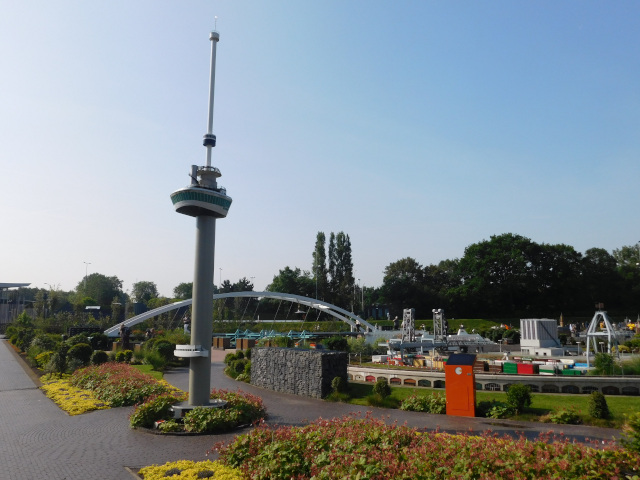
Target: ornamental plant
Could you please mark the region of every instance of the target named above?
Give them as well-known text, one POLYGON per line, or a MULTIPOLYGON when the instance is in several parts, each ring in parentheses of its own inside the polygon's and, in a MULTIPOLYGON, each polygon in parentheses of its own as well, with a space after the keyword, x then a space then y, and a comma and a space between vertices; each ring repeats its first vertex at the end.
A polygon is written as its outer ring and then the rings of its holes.
POLYGON ((97 397, 115 407, 133 405, 140 403, 150 396, 171 392, 181 392, 164 381, 159 381, 148 375, 141 372, 128 364, 110 362, 104 364, 87 367, 76 371, 71 378, 71 383, 75 386, 93 391, 97 397))
POLYGON ((217 480, 244 480, 243 474, 236 469, 228 467, 217 461, 209 461, 195 462, 187 460, 182 460, 175 462, 169 462, 161 466, 155 465, 144 467, 139 472, 145 480, 163 480, 166 478, 170 478, 174 480, 187 480, 209 478, 214 478, 217 480))
POLYGON ((609 418, 610 414, 607 402, 605 396, 601 392, 595 391, 590 394, 588 405, 589 415, 597 419, 605 419, 609 418))
POLYGON ((163 393, 158 395, 154 395, 148 398, 142 403, 136 406, 135 410, 130 416, 130 426, 134 428, 142 427, 143 428, 152 428, 155 422, 162 420, 168 420, 172 418, 170 410, 172 405, 176 404, 185 399, 184 395, 176 395, 169 393, 163 393))
POLYGON ((631 478, 640 474, 640 455, 611 444, 600 445, 597 449, 581 444, 574 444, 564 437, 553 437, 549 434, 543 435, 536 441, 521 438, 501 437, 490 432, 475 436, 445 434, 434 432, 419 432, 405 426, 387 425, 381 420, 354 415, 332 420, 321 419, 301 427, 271 427, 263 424, 244 435, 238 436, 228 444, 218 443, 212 450, 218 452, 220 461, 229 466, 238 469, 250 480, 285 479, 360 479, 377 480, 400 479, 430 480, 435 479, 470 479, 474 480, 560 478, 564 479, 631 478))
POLYGON ((530 406, 532 402, 531 393, 531 389, 528 385, 520 384, 513 384, 508 387, 506 397, 507 403, 516 414, 522 413, 526 408, 530 406))
POLYGON ((403 400, 400 406, 400 410, 412 411, 436 414, 446 414, 446 398, 444 394, 440 393, 434 393, 430 395, 417 395, 415 394, 408 397, 403 400))

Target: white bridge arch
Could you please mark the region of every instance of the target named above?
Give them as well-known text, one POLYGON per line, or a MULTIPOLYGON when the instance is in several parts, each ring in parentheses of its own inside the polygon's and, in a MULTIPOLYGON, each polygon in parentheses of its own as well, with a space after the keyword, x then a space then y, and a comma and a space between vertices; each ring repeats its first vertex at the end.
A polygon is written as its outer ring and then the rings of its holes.
MULTIPOLYGON (((330 303, 308 297, 298 295, 267 291, 261 292, 245 291, 247 292, 232 292, 213 295, 213 300, 232 298, 236 298, 251 297, 260 299, 265 298, 283 300, 302 305, 319 310, 350 325, 354 331, 359 326, 364 328, 366 332, 373 332, 377 328, 361 318, 357 315, 330 303)), ((130 327, 158 315, 187 306, 192 305, 192 299, 188 299, 160 307, 130 318, 113 326, 103 332, 110 337, 117 337, 121 326, 130 327)))

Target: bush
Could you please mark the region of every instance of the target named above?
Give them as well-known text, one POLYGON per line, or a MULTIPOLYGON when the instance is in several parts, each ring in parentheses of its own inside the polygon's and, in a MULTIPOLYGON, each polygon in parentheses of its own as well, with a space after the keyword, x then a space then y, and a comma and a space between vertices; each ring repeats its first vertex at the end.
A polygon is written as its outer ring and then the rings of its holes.
POLYGON ((126 356, 124 352, 122 351, 117 351, 115 355, 115 361, 119 363, 125 363, 126 356))
POLYGON ((70 360, 76 359, 83 365, 88 365, 90 361, 93 350, 89 344, 85 343, 77 343, 70 348, 68 352, 68 356, 70 360))
POLYGON ((401 410, 412 411, 436 414, 446 414, 446 396, 440 392, 428 395, 412 395, 403 400, 400 407, 401 410))
POLYGON ((558 411, 549 413, 543 419, 555 424, 580 424, 581 422, 580 416, 578 415, 573 407, 565 408, 558 411))
POLYGON ((490 409, 486 413, 486 418, 500 419, 509 417, 515 414, 513 407, 509 404, 497 401, 490 407, 490 409))
POLYGON ((331 385, 334 392, 339 393, 346 393, 348 390, 348 384, 344 378, 339 376, 337 376, 332 379, 331 385))
POLYGON ((623 428, 623 435, 621 439, 621 442, 624 447, 629 450, 636 453, 640 453, 640 412, 637 412, 630 415, 627 415, 625 424, 623 428))
POLYGON ((525 408, 529 407, 532 402, 531 393, 531 389, 529 386, 521 384, 512 384, 508 389, 506 396, 507 398, 507 403, 513 410, 515 414, 519 414, 523 412, 525 408))
POLYGON ((81 333, 73 336, 67 339, 65 342, 69 347, 71 347, 77 344, 81 343, 85 344, 89 344, 91 343, 89 339, 86 335, 81 333))
POLYGON ((378 395, 384 399, 385 398, 391 395, 391 388, 388 383, 386 378, 381 378, 376 379, 377 380, 373 387, 373 394, 378 395))
POLYGON ((235 392, 214 389, 211 394, 211 398, 225 400, 228 404, 223 408, 211 408, 197 407, 185 414, 184 421, 184 426, 186 432, 209 433, 227 431, 241 425, 254 423, 266 416, 266 411, 261 399, 259 397, 239 391, 235 392))
POLYGON ((41 333, 36 335, 31 342, 30 347, 36 347, 41 351, 53 351, 57 349, 61 341, 56 338, 57 336, 59 339, 59 335, 54 335, 41 333))
POLYGON ((155 422, 161 420, 168 420, 172 418, 170 410, 172 405, 181 401, 174 395, 166 393, 150 397, 141 404, 137 406, 129 418, 131 427, 135 428, 139 427, 148 428, 152 428, 155 422))
POLYGON ((144 356, 144 363, 151 365, 153 370, 159 371, 163 371, 165 369, 167 362, 164 357, 155 351, 147 351, 144 356))
POLYGON ((607 402, 605 396, 599 392, 595 391, 591 393, 589 398, 588 407, 589 415, 597 419, 605 419, 609 418, 610 414, 607 402))
POLYGON ((94 350, 108 350, 110 343, 110 338, 105 334, 101 332, 92 333, 90 339, 91 345, 94 350))
POLYGON ((129 350, 125 350, 122 352, 124 355, 124 362, 126 363, 130 363, 133 356, 133 351, 128 349, 129 350))
POLYGON ((347 352, 349 347, 347 339, 344 337, 339 336, 334 336, 322 342, 330 350, 347 352))
POLYGON ((91 364, 95 365, 99 365, 105 363, 109 361, 109 357, 107 353, 105 351, 101 350, 98 350, 94 351, 91 357, 91 364))
POLYGON ((166 340, 158 340, 154 346, 154 350, 164 358, 166 362, 171 362, 174 358, 174 353, 176 345, 166 340))

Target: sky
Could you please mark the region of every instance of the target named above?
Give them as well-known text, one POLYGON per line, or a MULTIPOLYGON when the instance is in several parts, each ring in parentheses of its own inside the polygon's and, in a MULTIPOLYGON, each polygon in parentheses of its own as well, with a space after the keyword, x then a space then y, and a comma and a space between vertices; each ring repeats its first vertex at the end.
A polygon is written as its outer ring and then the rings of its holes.
POLYGON ((234 200, 226 219, 217 220, 214 283, 248 277, 262 291, 285 266, 311 270, 316 233, 346 232, 351 239, 355 281, 364 286, 381 286, 386 265, 409 256, 424 265, 462 257, 467 246, 503 233, 519 234, 539 243, 571 245, 581 253, 594 246, 610 251, 640 241, 640 3, 633 1, 399 1, 363 0, 307 2, 292 0, 138 0, 3 2, 0 35, 0 282, 24 282, 40 288, 74 289, 88 272, 118 277, 127 292, 136 281, 155 281, 161 295, 170 296, 179 283, 193 281, 196 219, 175 213, 168 195, 189 183, 190 165, 204 165, 209 83, 210 30, 218 30, 214 124, 217 143, 211 163, 223 172, 219 182, 234 200))

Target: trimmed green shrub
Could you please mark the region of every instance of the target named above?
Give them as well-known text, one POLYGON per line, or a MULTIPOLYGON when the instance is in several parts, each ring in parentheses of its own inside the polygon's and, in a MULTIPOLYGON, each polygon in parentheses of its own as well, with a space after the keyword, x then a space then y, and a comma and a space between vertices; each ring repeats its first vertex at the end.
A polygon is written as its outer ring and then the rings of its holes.
POLYGON ((99 365, 105 363, 109 361, 109 358, 108 353, 102 350, 97 350, 95 351, 94 351, 91 357, 91 364, 95 365, 99 365))
POLYGON ((83 365, 88 365, 90 361, 93 350, 89 344, 85 343, 77 343, 70 348, 68 352, 68 356, 70 360, 75 359, 79 360, 83 365))
POLYGON ((81 343, 85 344, 89 344, 91 343, 87 335, 81 333, 73 336, 67 339, 65 342, 69 347, 71 347, 77 344, 81 343))
POLYGON ((507 404, 511 407, 515 414, 519 414, 523 412, 525 408, 529 407, 532 402, 531 393, 531 389, 529 386, 521 384, 513 384, 509 386, 506 396, 507 398, 507 404))
POLYGON ((125 353, 122 351, 117 351, 115 355, 115 361, 121 363, 125 363, 126 357, 125 353))
POLYGON ((124 355, 124 362, 129 363, 130 363, 133 356, 133 351, 131 350, 125 350, 122 352, 124 355))
POLYGON ((166 362, 171 362, 174 358, 174 353, 176 345, 166 340, 160 339, 162 340, 157 341, 154 346, 154 350, 164 358, 166 362))
POLYGON ((172 418, 172 414, 170 411, 171 406, 181 401, 172 394, 161 394, 150 397, 141 404, 136 407, 130 418, 130 425, 134 428, 140 427, 149 428, 153 427, 155 422, 161 420, 168 420, 172 418))
POLYGON ((152 366, 153 370, 159 371, 163 371, 166 366, 167 362, 164 357, 155 351, 149 351, 145 353, 144 359, 144 363, 148 364, 152 366))
POLYGON ((90 339, 91 345, 94 350, 108 350, 110 343, 110 338, 105 334, 101 332, 92 333, 90 339))
POLYGON ((601 392, 595 391, 590 394, 588 406, 589 415, 597 419, 605 419, 609 418, 610 414, 607 402, 605 396, 601 392))
POLYGON ((334 392, 339 393, 346 393, 348 389, 348 384, 343 377, 337 376, 332 379, 331 385, 334 392))
POLYGON ((384 399, 385 398, 391 395, 391 388, 386 378, 380 377, 382 378, 378 378, 373 387, 373 394, 378 395, 384 399))

